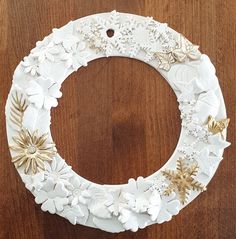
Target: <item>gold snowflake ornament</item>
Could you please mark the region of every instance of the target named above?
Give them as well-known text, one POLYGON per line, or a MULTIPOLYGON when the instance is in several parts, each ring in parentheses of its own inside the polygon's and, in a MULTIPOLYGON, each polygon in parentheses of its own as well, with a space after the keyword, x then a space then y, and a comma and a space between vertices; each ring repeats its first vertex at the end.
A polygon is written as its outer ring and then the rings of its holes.
POLYGON ((166 170, 162 171, 163 176, 170 181, 170 182, 169 186, 165 189, 165 195, 169 195, 173 192, 174 192, 178 193, 181 203, 183 204, 187 203, 188 197, 192 188, 192 190, 201 191, 205 191, 206 187, 202 184, 193 178, 197 175, 197 174, 199 167, 197 163, 191 164, 193 165, 188 166, 185 164, 183 159, 179 158, 177 161, 177 166, 176 170, 166 170))
POLYGON ((56 152, 55 144, 51 142, 49 143, 47 142, 48 136, 48 134, 44 134, 40 135, 39 134, 37 130, 32 133, 31 133, 27 130, 23 129, 19 132, 18 136, 12 138, 14 142, 14 144, 10 146, 11 150, 17 154, 12 158, 12 162, 15 163, 16 167, 24 167, 25 174, 26 173, 27 173, 31 170, 34 174, 39 170, 44 170, 44 162, 47 161, 51 161, 53 156, 55 156, 56 152))

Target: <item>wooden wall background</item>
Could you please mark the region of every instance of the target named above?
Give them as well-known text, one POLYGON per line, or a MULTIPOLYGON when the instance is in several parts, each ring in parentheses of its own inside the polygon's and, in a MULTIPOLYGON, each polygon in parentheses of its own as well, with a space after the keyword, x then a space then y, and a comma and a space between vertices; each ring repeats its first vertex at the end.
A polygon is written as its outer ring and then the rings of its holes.
MULTIPOLYGON (((236 61, 236 0, 230 0, 125 0, 0 0, 0 141, 0 239, 90 239, 94 238, 105 239, 117 238, 168 239, 236 239, 236 147, 235 143, 236 119, 236 79, 235 75, 236 61), (129 12, 153 17, 162 22, 168 22, 171 27, 184 34, 188 39, 201 46, 201 51, 209 55, 216 67, 231 122, 228 132, 228 139, 233 145, 225 151, 224 160, 209 186, 207 192, 203 194, 170 222, 153 226, 135 233, 127 232, 114 235, 94 229, 71 225, 65 220, 57 216, 42 212, 39 206, 35 204, 32 196, 24 187, 11 162, 6 141, 4 108, 14 69, 23 57, 33 48, 36 41, 49 34, 53 27, 59 27, 71 20, 99 12, 110 11, 114 9, 121 12, 129 12)), ((140 62, 128 59, 112 58, 95 61, 71 76, 62 87, 64 96, 60 101, 60 106, 53 111, 52 130, 56 143, 61 154, 78 173, 91 180, 102 183, 125 183, 129 177, 146 176, 162 166, 174 150, 180 131, 180 123, 178 109, 174 94, 167 84, 155 70, 140 62)))

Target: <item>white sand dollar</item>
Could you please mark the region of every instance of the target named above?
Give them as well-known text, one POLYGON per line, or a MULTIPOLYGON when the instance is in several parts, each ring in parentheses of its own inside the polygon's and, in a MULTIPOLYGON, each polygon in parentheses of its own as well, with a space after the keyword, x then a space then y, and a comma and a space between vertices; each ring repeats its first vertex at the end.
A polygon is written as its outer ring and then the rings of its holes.
POLYGON ((207 56, 200 53, 197 46, 164 24, 158 22, 149 17, 145 17, 113 11, 89 16, 73 21, 58 29, 53 29, 52 33, 37 44, 16 68, 6 106, 7 133, 12 159, 26 187, 35 197, 35 202, 41 205, 42 210, 59 215, 69 220, 73 224, 81 224, 86 226, 95 227, 111 232, 118 232, 126 230, 136 231, 149 225, 168 221, 203 191, 213 176, 222 158, 223 151, 229 144, 225 139, 228 122, 223 98, 214 67, 207 56), (154 67, 167 81, 173 89, 177 97, 181 114, 182 123, 181 134, 175 150, 170 158, 162 168, 146 178, 130 179, 126 185, 100 185, 82 178, 62 159, 57 151, 50 132, 50 112, 52 108, 57 106, 59 99, 62 95, 60 89, 63 82, 69 75, 94 59, 118 56, 138 59, 154 67))

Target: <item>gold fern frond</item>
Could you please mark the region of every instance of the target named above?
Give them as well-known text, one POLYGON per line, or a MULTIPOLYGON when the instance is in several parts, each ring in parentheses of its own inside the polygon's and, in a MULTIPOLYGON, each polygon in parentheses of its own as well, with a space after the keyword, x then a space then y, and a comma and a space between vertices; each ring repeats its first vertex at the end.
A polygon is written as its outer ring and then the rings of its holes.
POLYGON ((27 108, 27 104, 26 99, 25 99, 23 94, 21 92, 20 96, 16 90, 14 94, 12 94, 12 97, 10 109, 10 118, 11 122, 17 126, 17 127, 22 128, 22 122, 24 113, 27 108))

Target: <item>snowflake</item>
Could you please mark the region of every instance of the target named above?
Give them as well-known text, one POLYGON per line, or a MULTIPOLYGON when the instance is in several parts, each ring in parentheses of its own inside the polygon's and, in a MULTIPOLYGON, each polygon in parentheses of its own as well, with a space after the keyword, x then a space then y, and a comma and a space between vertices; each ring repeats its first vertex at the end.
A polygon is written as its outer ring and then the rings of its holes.
POLYGON ((156 191, 161 195, 163 194, 165 189, 167 186, 168 185, 164 176, 158 176, 160 177, 155 177, 150 188, 151 191, 156 191))
POLYGON ((183 154, 184 154, 184 159, 191 161, 195 160, 197 155, 198 155, 199 151, 198 153, 194 148, 195 144, 195 142, 191 144, 186 144, 186 143, 182 146, 178 148, 178 151, 183 154))
POLYGON ((165 49, 167 52, 167 44, 169 48, 170 47, 169 42, 172 37, 168 29, 167 24, 163 24, 153 20, 153 18, 149 17, 146 18, 144 22, 140 23, 135 20, 131 17, 125 24, 127 30, 125 31, 129 32, 129 41, 131 48, 129 53, 130 57, 135 57, 141 50, 145 52, 146 54, 146 61, 149 61, 154 57, 153 52, 155 52, 155 46, 157 42, 159 42, 162 49, 165 49))
POLYGON ((106 19, 99 17, 94 17, 92 21, 87 24, 82 25, 78 30, 82 35, 84 39, 88 40, 89 43, 91 48, 94 48, 102 52, 104 52, 107 57, 112 55, 114 49, 119 50, 117 51, 124 54, 126 50, 125 45, 126 37, 126 33, 125 29, 121 23, 120 20, 120 15, 116 11, 112 11, 108 19, 106 19), (113 32, 113 36, 108 36, 108 32, 110 30, 113 32))
POLYGON ((177 160, 177 166, 176 170, 166 170, 162 171, 163 176, 170 181, 170 183, 166 189, 165 192, 166 195, 170 195, 173 191, 179 194, 179 197, 182 204, 183 204, 187 203, 188 197, 190 194, 189 192, 192 188, 192 190, 201 191, 205 191, 206 187, 202 184, 193 178, 197 175, 199 168, 199 167, 197 163, 195 163, 189 166, 186 166, 185 162, 181 158, 177 160))

